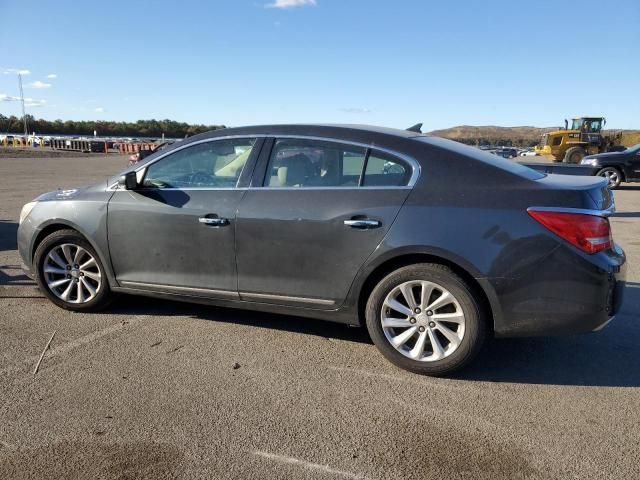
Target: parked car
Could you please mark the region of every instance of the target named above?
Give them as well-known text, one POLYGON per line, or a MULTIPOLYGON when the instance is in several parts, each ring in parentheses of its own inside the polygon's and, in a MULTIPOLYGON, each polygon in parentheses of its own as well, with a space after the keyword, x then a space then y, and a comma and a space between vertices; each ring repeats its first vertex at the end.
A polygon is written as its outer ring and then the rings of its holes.
POLYGON ((640 182, 640 143, 623 151, 603 153, 587 156, 581 161, 581 165, 589 166, 597 170, 596 174, 607 179, 610 188, 615 189, 619 187, 622 182, 640 182))
POLYGON ((519 156, 527 157, 528 156, 537 156, 536 152, 532 149, 530 150, 525 150, 521 152, 520 152, 519 156))
POLYGON ((514 158, 518 156, 518 151, 514 148, 500 148, 502 149, 497 149, 492 151, 491 153, 507 159, 514 158))
POLYGON ((198 135, 156 153, 107 181, 90 187, 48 193, 25 205, 20 216, 18 244, 25 271, 55 305, 82 313, 106 307, 117 292, 295 315, 366 326, 377 348, 395 365, 420 374, 445 375, 469 363, 490 334, 501 337, 572 333, 599 330, 611 320, 621 306, 626 267, 625 253, 613 242, 608 217, 614 210, 613 198, 602 177, 544 175, 516 163, 455 142, 408 131, 372 127, 291 125, 235 128, 198 135))

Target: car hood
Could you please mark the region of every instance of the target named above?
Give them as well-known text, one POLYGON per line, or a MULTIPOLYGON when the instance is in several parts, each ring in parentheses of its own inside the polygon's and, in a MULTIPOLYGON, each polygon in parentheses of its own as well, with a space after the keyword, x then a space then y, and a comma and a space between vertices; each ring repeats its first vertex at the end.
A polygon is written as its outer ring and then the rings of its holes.
POLYGON ((586 156, 582 159, 600 159, 611 158, 615 158, 619 156, 625 152, 605 152, 607 153, 603 153, 586 156))
POLYGON ((106 191, 108 184, 108 182, 103 181, 93 185, 67 189, 60 189, 45 193, 37 197, 34 201, 40 202, 53 201, 65 201, 82 199, 86 197, 92 197, 97 193, 101 193, 106 191))

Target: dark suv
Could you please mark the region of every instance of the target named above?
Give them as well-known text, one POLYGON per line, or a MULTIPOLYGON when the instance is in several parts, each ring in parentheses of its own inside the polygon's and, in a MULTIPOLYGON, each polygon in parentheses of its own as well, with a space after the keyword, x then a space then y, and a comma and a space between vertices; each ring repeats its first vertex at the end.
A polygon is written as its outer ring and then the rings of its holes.
POLYGON ((115 291, 317 318, 354 325, 365 325, 378 348, 392 362, 411 371, 434 375, 448 373, 472 360, 488 335, 515 336, 581 332, 601 329, 619 309, 625 270, 625 255, 613 241, 607 216, 614 211, 613 197, 602 178, 543 174, 463 144, 406 131, 370 127, 289 125, 236 128, 199 135, 154 154, 109 181, 88 188, 47 193, 23 207, 18 235, 19 250, 27 271, 53 303, 70 310, 89 311, 106 307, 115 291))

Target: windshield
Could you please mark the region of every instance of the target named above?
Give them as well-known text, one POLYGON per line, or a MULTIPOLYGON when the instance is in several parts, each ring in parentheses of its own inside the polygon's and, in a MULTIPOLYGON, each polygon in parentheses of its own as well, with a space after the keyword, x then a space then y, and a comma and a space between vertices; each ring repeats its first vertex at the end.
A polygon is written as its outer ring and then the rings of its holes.
POLYGON ((598 118, 580 118, 572 120, 572 130, 579 130, 586 133, 591 133, 600 132, 602 125, 602 119, 598 118))

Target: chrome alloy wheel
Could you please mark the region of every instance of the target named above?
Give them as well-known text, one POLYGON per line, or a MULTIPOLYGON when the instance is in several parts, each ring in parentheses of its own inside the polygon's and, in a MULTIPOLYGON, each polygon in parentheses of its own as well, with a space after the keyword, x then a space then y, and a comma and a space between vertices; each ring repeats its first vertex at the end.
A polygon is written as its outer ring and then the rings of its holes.
POLYGON ((448 290, 433 282, 416 280, 403 283, 393 289, 386 297, 381 310, 381 324, 386 339, 396 350, 409 359, 425 362, 437 361, 447 357, 457 350, 464 337, 465 331, 465 317, 459 302, 448 290))
POLYGON ((47 254, 43 267, 44 279, 50 291, 57 297, 65 302, 77 304, 87 303, 93 299, 100 290, 102 282, 102 274, 94 257, 85 249, 77 245, 68 243, 54 246, 47 254))
POLYGON ((603 177, 607 180, 608 184, 608 186, 617 186, 619 183, 619 174, 614 170, 606 170, 600 175, 603 177))

